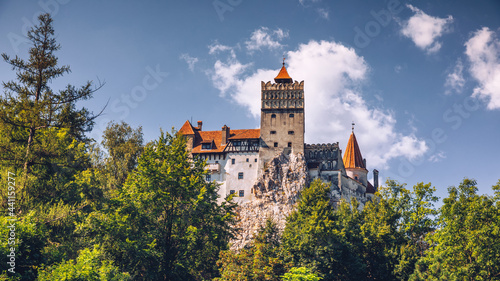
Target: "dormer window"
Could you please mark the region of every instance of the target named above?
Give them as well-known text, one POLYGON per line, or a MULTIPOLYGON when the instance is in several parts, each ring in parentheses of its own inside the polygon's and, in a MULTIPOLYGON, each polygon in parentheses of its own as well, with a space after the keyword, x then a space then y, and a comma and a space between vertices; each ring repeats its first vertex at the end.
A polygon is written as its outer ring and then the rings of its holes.
POLYGON ((204 150, 208 150, 212 149, 212 145, 213 141, 209 140, 211 141, 203 141, 201 144, 201 149, 204 150))

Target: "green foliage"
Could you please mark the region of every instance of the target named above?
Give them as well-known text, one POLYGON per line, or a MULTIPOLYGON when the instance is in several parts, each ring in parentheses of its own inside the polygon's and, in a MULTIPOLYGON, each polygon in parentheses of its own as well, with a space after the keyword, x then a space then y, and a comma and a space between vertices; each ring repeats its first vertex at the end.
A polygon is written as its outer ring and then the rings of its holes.
POLYGON ((476 181, 465 178, 458 188, 452 186, 448 190, 449 196, 445 199, 439 215, 439 228, 427 237, 430 247, 425 256, 418 263, 417 269, 412 277, 413 280, 500 280, 500 210, 498 185, 493 187, 496 196, 492 197, 477 194, 476 181))
POLYGON ((117 267, 112 264, 114 263, 104 259, 101 251, 97 247, 92 250, 86 248, 82 250, 75 261, 71 260, 59 263, 48 268, 43 269, 39 272, 39 276, 38 280, 43 281, 59 281, 63 280, 72 281, 107 280, 119 281, 120 280, 131 280, 130 275, 127 273, 120 272, 117 267))
POLYGON ((106 149, 109 155, 105 161, 104 169, 109 176, 107 180, 107 185, 111 188, 121 188, 125 182, 128 175, 137 165, 137 161, 143 150, 143 143, 142 128, 133 129, 127 124, 123 122, 119 124, 110 122, 104 132, 102 144, 106 149))
POLYGON ((221 252, 218 263, 221 276, 215 280, 280 280, 280 276, 284 273, 288 265, 283 262, 280 256, 279 248, 280 244, 279 240, 280 238, 276 224, 272 220, 268 219, 265 225, 261 227, 250 244, 245 247, 238 252, 228 250, 221 252))
POLYGON ((360 222, 360 213, 357 209, 356 202, 352 207, 345 203, 341 204, 340 211, 336 212, 330 202, 330 187, 317 179, 307 188, 303 190, 296 210, 287 219, 287 224, 283 236, 283 250, 286 254, 286 258, 291 260, 294 266, 305 266, 318 272, 326 280, 359 280, 362 276, 365 267, 356 249, 356 245, 360 243, 359 231, 355 228, 360 222))
POLYGON ((230 202, 217 203, 217 192, 218 186, 214 183, 205 181, 204 161, 188 158, 185 137, 161 132, 159 139, 147 145, 138 161, 137 167, 129 176, 116 198, 112 198, 105 208, 91 213, 79 227, 78 232, 83 236, 92 238, 87 243, 102 245, 103 249, 123 271, 128 270, 134 279, 143 280, 177 280, 184 279, 203 280, 217 275, 216 261, 220 250, 226 249, 228 240, 232 237, 231 226, 234 220, 234 204, 230 202))
POLYGON ((289 272, 288 272, 283 276, 282 280, 289 281, 318 281, 322 279, 323 278, 319 277, 315 274, 309 269, 304 267, 293 267, 295 268, 291 268, 289 272))

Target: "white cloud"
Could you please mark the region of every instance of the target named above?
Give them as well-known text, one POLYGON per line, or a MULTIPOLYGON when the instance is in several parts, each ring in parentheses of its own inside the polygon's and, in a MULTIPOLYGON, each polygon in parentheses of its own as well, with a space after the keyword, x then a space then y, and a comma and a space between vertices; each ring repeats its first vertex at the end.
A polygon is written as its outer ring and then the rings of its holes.
POLYGON ((442 151, 439 151, 439 152, 430 156, 429 159, 430 162, 439 162, 444 159, 446 158, 446 154, 442 151))
MULTIPOLYGON (((389 160, 398 157, 403 157, 411 160, 424 154, 427 150, 427 144, 413 134, 405 135, 396 130, 396 119, 394 113, 385 109, 372 107, 367 104, 358 89, 368 75, 369 68, 363 58, 356 54, 355 50, 333 41, 311 41, 306 44, 302 44, 295 50, 287 53, 287 69, 292 78, 305 81, 306 127, 306 143, 330 143, 338 141, 340 146, 344 149, 351 130, 350 123, 354 120, 357 125, 355 131, 363 155, 367 160, 370 167, 382 169, 387 167, 389 160)), ((280 69, 258 69, 250 71, 250 64, 243 64, 236 59, 228 59, 225 63, 220 60, 215 61, 213 72, 211 76, 214 86, 224 95, 247 109, 257 119, 260 115, 260 93, 261 81, 267 82, 273 79, 280 69)))
POLYGON ((486 100, 488 102, 487 109, 500 109, 500 42, 495 33, 485 26, 483 28, 475 32, 471 38, 466 43, 466 54, 471 64, 469 71, 471 75, 480 84, 473 90, 473 96, 486 100))
POLYGON ((317 11, 320 16, 321 17, 325 19, 329 19, 329 11, 323 8, 318 8, 317 11))
POLYGON ((438 38, 450 31, 449 26, 453 21, 453 17, 449 16, 446 18, 433 17, 426 14, 421 10, 409 4, 407 5, 415 14, 407 21, 402 23, 402 29, 401 31, 403 35, 411 39, 420 49, 424 50, 428 53, 436 53, 441 47, 441 43, 437 41, 438 38))
POLYGON ((307 5, 308 2, 315 3, 322 1, 320 0, 299 0, 300 4, 304 6, 307 5))
POLYGON ((232 57, 234 58, 236 57, 235 52, 233 47, 228 46, 220 44, 217 41, 212 44, 208 46, 210 55, 214 55, 219 53, 221 52, 225 52, 229 51, 232 57))
POLYGON ((193 72, 194 71, 194 67, 197 62, 198 62, 198 58, 189 56, 189 54, 185 53, 180 55, 180 59, 183 59, 188 64, 188 68, 193 72))
POLYGON ((461 60, 459 59, 456 63, 454 68, 452 72, 447 75, 447 78, 445 84, 446 89, 445 94, 450 94, 453 92, 460 93, 464 87, 465 81, 463 74, 463 64, 461 60))
POLYGON ((266 27, 262 27, 254 31, 251 36, 250 40, 246 41, 245 43, 248 51, 252 52, 253 51, 260 50, 264 48, 273 49, 277 49, 282 47, 282 44, 279 42, 288 37, 288 32, 278 28, 277 30, 271 31, 266 27))

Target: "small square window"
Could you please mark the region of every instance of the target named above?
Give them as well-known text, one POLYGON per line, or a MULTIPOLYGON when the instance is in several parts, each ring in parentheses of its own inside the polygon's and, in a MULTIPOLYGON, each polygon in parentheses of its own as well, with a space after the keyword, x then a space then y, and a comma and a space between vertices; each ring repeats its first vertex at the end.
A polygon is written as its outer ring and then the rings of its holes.
POLYGON ((246 162, 249 162, 249 158, 246 158, 246 162))
POLYGON ((238 179, 243 179, 244 173, 243 172, 239 172, 238 175, 238 179))
POLYGON ((235 194, 235 190, 230 190, 230 194, 235 194))
POLYGON ((244 190, 239 190, 239 197, 244 197, 244 190))
POLYGON ((233 159, 235 158, 231 159, 231 164, 235 164, 235 159, 233 159))
POLYGON ((288 117, 293 118, 294 116, 294 114, 292 113, 288 115, 290 116, 288 117))
POLYGON ((292 147, 292 143, 290 142, 288 142, 288 147, 292 147))
POLYGON ((276 134, 276 131, 270 131, 270 134, 276 134))
POLYGON ((294 131, 288 131, 289 136, 290 135, 294 135, 294 131))
POLYGON ((254 162, 257 162, 257 158, 256 159, 255 157, 254 162))
POLYGON ((276 114, 272 114, 271 117, 272 118, 276 118, 276 114))
POLYGON ((278 147, 278 143, 276 141, 274 144, 274 147, 278 147))

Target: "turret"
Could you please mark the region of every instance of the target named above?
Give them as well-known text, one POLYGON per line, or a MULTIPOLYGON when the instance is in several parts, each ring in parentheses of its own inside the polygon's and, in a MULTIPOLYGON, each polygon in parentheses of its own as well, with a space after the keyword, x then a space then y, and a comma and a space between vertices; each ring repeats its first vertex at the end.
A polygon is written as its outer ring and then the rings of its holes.
POLYGON ((368 171, 366 168, 366 160, 362 156, 354 132, 354 126, 353 128, 343 158, 344 165, 347 175, 353 179, 359 181, 365 186, 367 186, 367 175, 368 171))

